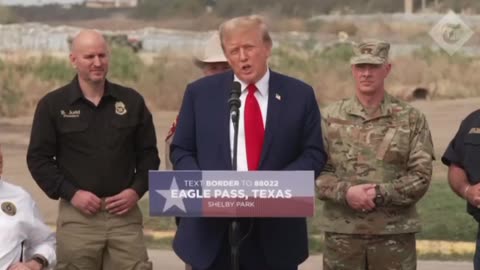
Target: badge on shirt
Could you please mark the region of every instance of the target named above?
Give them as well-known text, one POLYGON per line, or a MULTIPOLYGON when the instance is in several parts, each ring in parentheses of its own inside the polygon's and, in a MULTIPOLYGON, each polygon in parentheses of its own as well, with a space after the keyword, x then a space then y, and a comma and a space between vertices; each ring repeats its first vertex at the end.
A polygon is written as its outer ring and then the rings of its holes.
POLYGON ((124 103, 120 101, 119 101, 115 103, 115 110, 116 114, 121 115, 123 115, 127 113, 127 111, 124 103))
POLYGON ((66 110, 61 110, 60 113, 63 118, 79 118, 81 113, 81 111, 79 110, 72 110, 64 111, 66 110))
POLYGON ((3 212, 10 216, 14 216, 16 213, 16 209, 15 205, 11 202, 4 202, 1 204, 1 208, 3 212))
POLYGON ((480 134, 480 128, 476 127, 475 128, 471 128, 469 132, 469 134, 480 134))

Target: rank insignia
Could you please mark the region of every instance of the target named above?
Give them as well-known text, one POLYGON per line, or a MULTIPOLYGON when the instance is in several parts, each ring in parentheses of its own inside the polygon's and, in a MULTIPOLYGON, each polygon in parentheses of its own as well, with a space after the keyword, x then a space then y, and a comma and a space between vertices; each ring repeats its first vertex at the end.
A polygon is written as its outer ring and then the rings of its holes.
POLYGON ((120 101, 119 101, 115 103, 115 110, 116 114, 121 115, 123 115, 127 113, 127 111, 126 107, 124 103, 120 101))
POLYGON ((16 214, 16 209, 15 205, 11 202, 3 202, 1 205, 1 207, 2 211, 8 215, 13 216, 16 214))

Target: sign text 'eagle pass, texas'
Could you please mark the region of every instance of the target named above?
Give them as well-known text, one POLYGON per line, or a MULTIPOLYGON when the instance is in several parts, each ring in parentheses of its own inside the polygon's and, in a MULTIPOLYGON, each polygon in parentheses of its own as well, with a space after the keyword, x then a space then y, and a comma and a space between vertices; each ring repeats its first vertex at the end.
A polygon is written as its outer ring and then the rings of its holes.
POLYGON ((314 210, 314 186, 313 171, 260 171, 248 172, 226 171, 150 171, 149 175, 150 205, 150 215, 156 216, 207 217, 300 217, 313 216, 314 210))

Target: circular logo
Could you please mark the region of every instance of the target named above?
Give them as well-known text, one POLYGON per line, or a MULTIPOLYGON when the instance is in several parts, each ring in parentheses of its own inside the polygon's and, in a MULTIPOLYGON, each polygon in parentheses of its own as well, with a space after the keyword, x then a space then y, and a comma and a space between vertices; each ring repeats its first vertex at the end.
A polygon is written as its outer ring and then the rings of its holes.
POLYGON ((462 26, 460 23, 447 23, 443 25, 441 29, 442 35, 443 40, 447 43, 451 44, 455 44, 456 43, 461 39, 463 31, 462 26))
POLYGON ((8 215, 13 216, 16 214, 16 209, 15 205, 11 202, 3 202, 1 205, 1 207, 2 211, 8 215))

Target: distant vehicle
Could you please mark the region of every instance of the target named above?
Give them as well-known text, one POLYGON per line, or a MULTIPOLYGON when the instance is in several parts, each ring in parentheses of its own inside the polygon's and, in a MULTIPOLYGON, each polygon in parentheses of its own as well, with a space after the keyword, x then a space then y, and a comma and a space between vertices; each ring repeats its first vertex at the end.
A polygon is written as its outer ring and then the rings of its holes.
MULTIPOLYGON (((125 47, 129 48, 134 52, 136 53, 143 49, 143 44, 142 42, 139 38, 129 37, 125 34, 103 34, 104 37, 108 44, 113 47, 125 47)), ((69 36, 67 42, 68 40, 69 47, 70 47, 73 40, 73 36, 69 36)))

